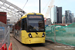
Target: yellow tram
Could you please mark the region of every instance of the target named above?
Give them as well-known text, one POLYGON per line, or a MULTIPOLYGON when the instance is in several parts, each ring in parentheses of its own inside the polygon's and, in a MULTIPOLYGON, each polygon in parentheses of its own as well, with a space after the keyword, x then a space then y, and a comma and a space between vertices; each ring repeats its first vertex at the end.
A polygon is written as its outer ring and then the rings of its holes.
POLYGON ((14 37, 22 43, 25 44, 34 44, 41 43, 45 43, 45 29, 44 16, 40 13, 29 13, 21 17, 19 21, 14 25, 14 37))

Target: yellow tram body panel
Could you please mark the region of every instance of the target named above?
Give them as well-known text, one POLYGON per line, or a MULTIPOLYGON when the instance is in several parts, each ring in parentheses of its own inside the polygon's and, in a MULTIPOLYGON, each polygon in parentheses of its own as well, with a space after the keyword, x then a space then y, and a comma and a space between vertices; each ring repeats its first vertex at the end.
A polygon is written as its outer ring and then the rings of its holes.
POLYGON ((25 32, 27 31, 23 30, 21 32, 21 42, 24 44, 30 44, 41 43, 45 43, 45 35, 43 38, 42 35, 44 33, 46 32, 38 32, 37 31, 38 35, 34 32, 25 32), (31 38, 27 35, 30 33, 32 34, 32 38, 31 38))
POLYGON ((28 38, 30 39, 26 39, 25 43, 26 42, 25 44, 30 44, 41 43, 45 43, 45 38, 28 38))

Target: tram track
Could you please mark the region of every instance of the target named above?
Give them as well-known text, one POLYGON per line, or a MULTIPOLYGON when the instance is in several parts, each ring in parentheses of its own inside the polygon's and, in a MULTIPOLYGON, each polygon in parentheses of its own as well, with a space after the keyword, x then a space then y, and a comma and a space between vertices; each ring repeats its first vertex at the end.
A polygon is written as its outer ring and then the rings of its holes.
POLYGON ((52 50, 45 47, 31 47, 32 50, 52 50))
POLYGON ((30 48, 33 50, 51 50, 51 49, 44 46, 44 44, 31 44, 26 46, 30 48))

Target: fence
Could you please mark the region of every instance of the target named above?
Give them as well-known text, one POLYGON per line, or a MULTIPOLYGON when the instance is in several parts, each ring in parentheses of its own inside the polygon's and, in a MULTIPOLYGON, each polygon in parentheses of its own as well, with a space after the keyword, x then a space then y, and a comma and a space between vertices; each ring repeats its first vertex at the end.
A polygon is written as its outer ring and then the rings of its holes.
POLYGON ((50 40, 54 42, 61 43, 66 45, 75 46, 75 23, 72 24, 68 26, 63 26, 57 25, 47 26, 45 27, 46 31, 46 40, 50 40))
POLYGON ((1 22, 0 23, 0 49, 5 43, 8 49, 10 42, 10 28, 5 24, 1 22))

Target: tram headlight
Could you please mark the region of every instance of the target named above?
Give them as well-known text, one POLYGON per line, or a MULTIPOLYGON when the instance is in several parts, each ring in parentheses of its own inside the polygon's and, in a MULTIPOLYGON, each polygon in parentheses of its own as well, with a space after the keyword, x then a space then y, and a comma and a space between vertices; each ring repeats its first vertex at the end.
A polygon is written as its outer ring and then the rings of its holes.
POLYGON ((32 38, 32 35, 31 34, 27 35, 31 38, 32 38))
POLYGON ((43 33, 42 37, 44 37, 46 35, 43 33))

